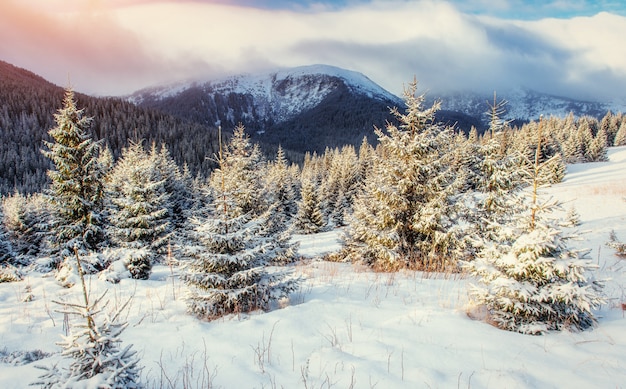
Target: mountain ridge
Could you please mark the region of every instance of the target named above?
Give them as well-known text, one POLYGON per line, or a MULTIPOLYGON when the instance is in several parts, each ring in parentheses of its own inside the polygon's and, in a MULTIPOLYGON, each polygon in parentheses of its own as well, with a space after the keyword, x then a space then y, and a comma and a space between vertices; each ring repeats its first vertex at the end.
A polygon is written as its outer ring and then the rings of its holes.
POLYGON ((520 87, 512 89, 492 92, 492 94, 467 91, 442 94, 436 97, 442 101, 442 109, 463 112, 473 117, 480 118, 486 126, 488 119, 487 112, 490 104, 494 104, 494 97, 497 102, 506 101, 504 108, 503 119, 514 121, 524 121, 538 120, 541 115, 545 117, 553 116, 564 117, 572 113, 577 117, 586 116, 591 116, 599 119, 609 111, 625 111, 626 106, 613 102, 586 101, 539 92, 528 88, 520 87))
MULTIPOLYGON (((170 113, 193 118, 207 124, 234 126, 236 120, 245 124, 252 135, 257 137, 278 126, 285 132, 286 123, 305 118, 311 121, 311 111, 321 111, 325 108, 333 110, 325 101, 332 91, 343 85, 345 94, 359 95, 362 100, 372 99, 373 111, 380 109, 381 103, 386 109, 395 106, 401 109, 405 106, 402 99, 373 82, 364 74, 330 65, 318 64, 257 73, 238 74, 213 80, 205 80, 177 84, 173 86, 147 88, 136 92, 127 98, 141 106, 163 109, 170 113), (240 106, 230 110, 223 108, 229 115, 216 112, 199 114, 200 105, 211 106, 206 101, 201 104, 191 103, 192 107, 182 108, 180 100, 192 101, 191 94, 206 94, 204 98, 228 100, 240 106)), ((586 101, 534 91, 528 88, 521 87, 497 92, 497 101, 506 100, 504 118, 518 124, 538 119, 540 115, 566 117, 570 112, 577 116, 592 116, 599 119, 609 111, 625 111, 626 105, 614 102, 586 101)), ((430 93, 426 96, 428 105, 439 99, 442 103, 441 110, 437 115, 437 120, 445 124, 453 125, 467 133, 474 126, 481 132, 489 126, 486 113, 493 102, 493 94, 468 91, 447 93, 430 93)), ((379 113, 368 127, 384 125, 385 120, 394 119, 388 115, 382 122, 379 113)))
POLYGON ((266 144, 280 145, 297 152, 323 152, 326 147, 337 147, 346 144, 360 144, 364 136, 373 141, 373 125, 380 126, 394 119, 390 112, 390 107, 403 106, 403 101, 376 84, 363 74, 328 65, 312 65, 255 74, 236 75, 216 80, 198 81, 166 87, 146 89, 133 94, 127 98, 142 107, 157 109, 179 117, 196 121, 204 124, 232 128, 241 122, 254 140, 266 144))

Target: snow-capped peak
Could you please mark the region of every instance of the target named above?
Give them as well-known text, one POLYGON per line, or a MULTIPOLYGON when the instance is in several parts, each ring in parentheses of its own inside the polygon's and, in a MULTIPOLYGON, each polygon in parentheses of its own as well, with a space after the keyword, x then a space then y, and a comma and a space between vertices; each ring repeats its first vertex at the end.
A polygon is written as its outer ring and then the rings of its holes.
POLYGON ((398 103, 400 99, 379 86, 361 73, 327 65, 313 65, 282 69, 268 72, 253 74, 239 74, 216 80, 199 81, 165 87, 145 89, 136 93, 129 99, 137 105, 147 101, 160 101, 175 97, 192 88, 200 89, 209 99, 215 99, 216 95, 226 96, 234 94, 239 95, 241 100, 246 100, 250 107, 249 114, 256 117, 270 119, 275 122, 281 122, 318 105, 330 94, 341 88, 357 95, 363 95, 375 100, 398 103))

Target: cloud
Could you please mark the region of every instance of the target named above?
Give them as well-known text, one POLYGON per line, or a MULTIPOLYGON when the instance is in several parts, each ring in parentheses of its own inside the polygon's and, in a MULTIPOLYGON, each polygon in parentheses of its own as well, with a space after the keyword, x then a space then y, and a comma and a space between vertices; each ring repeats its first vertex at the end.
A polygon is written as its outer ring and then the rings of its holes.
MULTIPOLYGON (((148 85, 195 77, 213 78, 233 73, 263 71, 271 68, 326 63, 359 71, 391 91, 400 94, 405 83, 417 76, 421 86, 434 92, 449 90, 478 89, 489 91, 524 86, 550 93, 589 98, 611 98, 622 95, 626 85, 626 54, 620 41, 626 34, 626 18, 608 13, 587 17, 522 21, 477 15, 456 4, 437 1, 342 1, 340 6, 333 6, 328 0, 299 9, 259 9, 226 0, 215 1, 129 0, 101 1, 55 0, 65 6, 43 10, 34 5, 52 0, 7 1, 0 4, 0 36, 10 38, 0 40, 0 58, 29 69, 57 83, 65 83, 68 72, 77 90, 102 94, 128 93, 148 85)), ((504 12, 517 4, 514 0, 502 0, 496 5, 504 12)), ((479 9, 480 0, 474 0, 474 9, 479 9)))
POLYGON ((70 83, 78 90, 101 95, 124 93, 162 80, 165 73, 181 78, 194 73, 194 69, 201 67, 210 68, 209 64, 197 57, 180 57, 175 60, 166 58, 141 41, 136 33, 120 25, 109 11, 100 7, 92 6, 77 12, 67 12, 66 8, 57 9, 53 12, 42 12, 37 8, 8 0, 0 4, 0 59, 31 70, 56 83, 64 86, 70 83))

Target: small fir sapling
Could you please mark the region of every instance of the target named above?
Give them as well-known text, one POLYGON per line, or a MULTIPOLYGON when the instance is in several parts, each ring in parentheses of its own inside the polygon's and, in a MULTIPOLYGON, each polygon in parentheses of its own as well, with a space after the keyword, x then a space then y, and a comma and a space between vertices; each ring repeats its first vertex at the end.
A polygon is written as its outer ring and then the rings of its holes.
POLYGON ((626 244, 621 242, 618 238, 614 230, 610 231, 609 240, 607 243, 607 246, 613 248, 618 256, 626 256, 626 244))
POLYGON ((63 341, 58 343, 63 349, 61 354, 70 364, 66 366, 38 367, 46 371, 31 385, 38 385, 42 388, 49 389, 68 389, 80 387, 108 388, 113 389, 136 389, 143 388, 140 378, 141 369, 136 351, 132 350, 132 345, 122 346, 121 334, 129 323, 119 322, 120 313, 127 307, 128 301, 111 314, 104 313, 107 303, 102 303, 107 291, 90 303, 89 297, 77 248, 75 254, 76 265, 80 276, 84 302, 79 304, 63 302, 55 302, 63 307, 60 312, 78 317, 79 321, 73 326, 69 336, 64 336, 63 341))

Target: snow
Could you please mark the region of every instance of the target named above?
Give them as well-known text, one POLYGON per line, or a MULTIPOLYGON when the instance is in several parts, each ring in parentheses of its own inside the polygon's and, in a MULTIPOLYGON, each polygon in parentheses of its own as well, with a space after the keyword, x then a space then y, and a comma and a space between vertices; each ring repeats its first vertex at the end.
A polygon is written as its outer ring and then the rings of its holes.
MULTIPOLYGON (((576 116, 603 116, 609 109, 614 113, 626 111, 626 100, 609 102, 575 100, 564 97, 548 94, 522 87, 518 87, 505 90, 497 90, 497 101, 506 100, 505 111, 502 119, 513 120, 517 119, 528 120, 538 120, 540 116, 565 118, 571 111, 576 116)), ((462 112, 471 116, 480 118, 486 121, 487 102, 493 103, 493 93, 479 93, 466 91, 464 92, 444 93, 439 96, 442 101, 442 109, 462 112)))
MULTIPOLYGON (((608 303, 598 313, 599 327, 585 332, 551 332, 542 336, 529 336, 500 330, 482 321, 470 317, 480 317, 480 312, 468 304, 469 279, 453 274, 434 275, 417 272, 375 273, 361 266, 319 260, 321 255, 340 249, 341 230, 294 237, 301 242, 300 254, 308 258, 295 269, 304 279, 299 291, 271 312, 229 316, 213 322, 203 322, 186 313, 185 286, 178 278, 176 268, 157 266, 148 281, 139 281, 126 278, 113 285, 93 276, 88 279, 92 297, 107 289, 110 309, 119 306, 132 296, 129 310, 122 316, 130 324, 121 337, 139 353, 143 367, 142 377, 148 387, 277 388, 371 388, 451 388, 461 387, 484 388, 621 388, 626 381, 626 320, 620 304, 626 302, 624 262, 606 244, 612 229, 622 241, 626 241, 626 147, 609 149, 609 162, 569 165, 565 181, 546 190, 568 207, 574 204, 581 217, 582 240, 574 245, 592 249, 591 257, 599 263, 599 278, 606 279, 608 303)), ((80 287, 62 288, 51 276, 32 272, 21 282, 0 284, 0 388, 25 388, 43 372, 34 366, 49 366, 60 361, 58 342, 66 330, 63 316, 53 301, 81 301, 80 287), (14 363, 15 359, 2 356, 43 350, 43 359, 25 364, 14 363)))
POLYGON ((175 84, 170 86, 149 88, 138 92, 129 97, 130 101, 137 104, 148 98, 163 99, 175 96, 194 86, 200 86, 210 93, 235 93, 253 96, 257 113, 262 116, 271 116, 280 121, 287 120, 296 114, 312 108, 322 102, 324 98, 336 88, 332 83, 327 82, 329 77, 340 79, 355 93, 362 94, 385 101, 397 101, 401 105, 401 100, 372 81, 361 73, 327 65, 318 64, 277 70, 263 73, 233 75, 222 79, 175 84))

